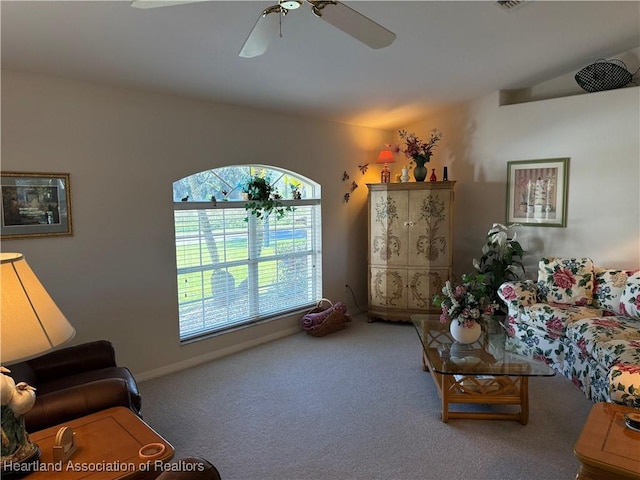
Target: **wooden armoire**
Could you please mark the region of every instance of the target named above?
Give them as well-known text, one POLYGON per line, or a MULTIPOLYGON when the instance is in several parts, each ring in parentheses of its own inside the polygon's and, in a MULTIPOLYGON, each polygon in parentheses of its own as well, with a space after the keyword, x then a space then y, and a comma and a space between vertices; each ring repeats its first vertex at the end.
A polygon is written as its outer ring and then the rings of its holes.
POLYGON ((441 310, 432 303, 433 294, 440 293, 446 280, 452 276, 452 252, 454 181, 438 182, 417 182, 368 184, 368 316, 370 321, 377 319, 409 322, 412 313, 436 313, 441 310))

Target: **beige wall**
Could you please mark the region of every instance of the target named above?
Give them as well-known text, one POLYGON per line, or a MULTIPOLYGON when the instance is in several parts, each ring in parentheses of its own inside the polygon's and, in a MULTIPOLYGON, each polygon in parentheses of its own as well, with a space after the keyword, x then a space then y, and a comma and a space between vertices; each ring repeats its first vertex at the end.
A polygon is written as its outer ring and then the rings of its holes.
POLYGON ((454 271, 457 275, 472 271, 472 258, 479 257, 486 232, 494 222, 505 223, 507 161, 570 157, 567 228, 519 227, 516 231, 526 253, 527 277, 537 278, 537 262, 542 255, 567 256, 590 256, 597 265, 624 268, 640 268, 640 87, 614 90, 500 107, 498 91, 408 127, 425 138, 432 127, 444 130, 445 139, 437 150, 432 163, 440 176, 443 164, 449 166, 449 178, 456 181, 456 201, 454 271))
MULTIPOLYGON (((353 313, 355 308, 343 284, 353 285, 360 305, 366 305, 366 182, 379 182, 379 168, 374 163, 381 145, 392 140, 393 133, 143 92, 2 71, 2 171, 63 172, 71 173, 74 235, 70 237, 3 241, 2 250, 22 252, 78 332, 74 343, 105 337, 114 342, 120 363, 128 365, 141 380, 298 331, 297 316, 180 347, 178 339, 171 184, 174 180, 205 169, 238 163, 265 163, 296 171, 323 185, 324 295, 334 300, 347 300, 353 313), (347 205, 342 199, 350 184, 341 180, 344 169, 360 184, 347 205), (363 177, 356 166, 369 162, 369 172, 363 177)), ((405 127, 425 137, 434 126, 446 133, 431 164, 441 179, 443 165, 448 165, 450 180, 457 180, 454 246, 454 269, 457 275, 471 270, 471 259, 478 255, 486 232, 493 222, 505 222, 506 161, 570 156, 568 223, 566 228, 522 227, 518 235, 526 251, 529 277, 535 276, 534 264, 541 255, 590 255, 598 265, 631 268, 640 266, 640 87, 618 90, 500 107, 498 92, 405 127)), ((399 173, 403 159, 398 159, 391 174, 399 173)))
POLYGON ((108 337, 115 345, 119 361, 144 378, 299 330, 299 316, 180 347, 178 338, 172 192, 172 182, 192 173, 229 164, 266 163, 295 171, 320 183, 323 197, 324 296, 353 304, 344 287, 346 282, 354 288, 361 306, 366 303, 366 182, 379 182, 379 167, 373 165, 365 176, 359 173, 358 164, 375 162, 379 150, 392 139, 389 132, 280 115, 250 109, 25 74, 2 71, 2 171, 63 172, 71 174, 74 236, 66 237, 3 241, 2 250, 22 252, 78 333, 73 343, 108 337), (345 169, 359 185, 348 204, 342 202, 350 184, 341 180, 345 169))

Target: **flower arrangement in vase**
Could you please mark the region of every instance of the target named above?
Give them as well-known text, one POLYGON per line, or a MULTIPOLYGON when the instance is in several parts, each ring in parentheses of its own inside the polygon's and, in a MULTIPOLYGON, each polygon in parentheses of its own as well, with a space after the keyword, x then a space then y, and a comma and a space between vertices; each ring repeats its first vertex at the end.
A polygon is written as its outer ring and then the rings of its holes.
POLYGON ((498 306, 492 299, 483 275, 477 273, 473 274, 463 274, 461 283, 454 286, 448 279, 442 289, 442 295, 434 295, 433 304, 441 308, 442 312, 440 318, 441 323, 451 322, 450 326, 452 337, 461 343, 472 343, 478 339, 481 333, 481 323, 483 315, 493 315, 498 306), (474 334, 470 340, 466 329, 474 329, 474 334))
POLYGON ((443 135, 439 130, 433 129, 427 142, 420 140, 413 132, 409 133, 404 130, 399 130, 399 137, 404 140, 405 146, 404 150, 397 146, 397 151, 402 151, 406 157, 411 159, 417 165, 414 169, 414 176, 417 181, 422 181, 426 178, 427 170, 424 165, 429 162, 437 142, 442 139, 443 135))

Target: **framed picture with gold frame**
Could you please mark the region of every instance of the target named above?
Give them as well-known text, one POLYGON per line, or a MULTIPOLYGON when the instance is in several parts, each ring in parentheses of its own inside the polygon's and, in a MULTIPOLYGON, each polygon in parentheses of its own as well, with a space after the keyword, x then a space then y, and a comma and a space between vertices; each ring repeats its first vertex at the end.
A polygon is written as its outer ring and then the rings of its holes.
POLYGON ((40 173, 0 172, 0 186, 2 193, 2 206, 0 225, 0 236, 2 240, 23 238, 61 236, 68 236, 72 234, 71 197, 70 175, 66 173, 40 173))
POLYGON ((525 225, 551 227, 566 227, 567 214, 569 157, 548 159, 517 161, 507 161, 507 224, 514 223, 525 225))

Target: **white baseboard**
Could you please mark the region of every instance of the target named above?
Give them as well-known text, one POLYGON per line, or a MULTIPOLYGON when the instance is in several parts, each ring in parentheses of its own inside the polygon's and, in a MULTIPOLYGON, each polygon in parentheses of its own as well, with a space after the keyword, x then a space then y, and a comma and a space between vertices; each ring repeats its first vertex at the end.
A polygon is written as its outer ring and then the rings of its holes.
POLYGON ((189 368, 235 353, 297 333, 301 332, 300 326, 296 325, 262 337, 237 344, 209 353, 178 362, 145 372, 135 374, 136 380, 142 382, 173 373, 189 368))

